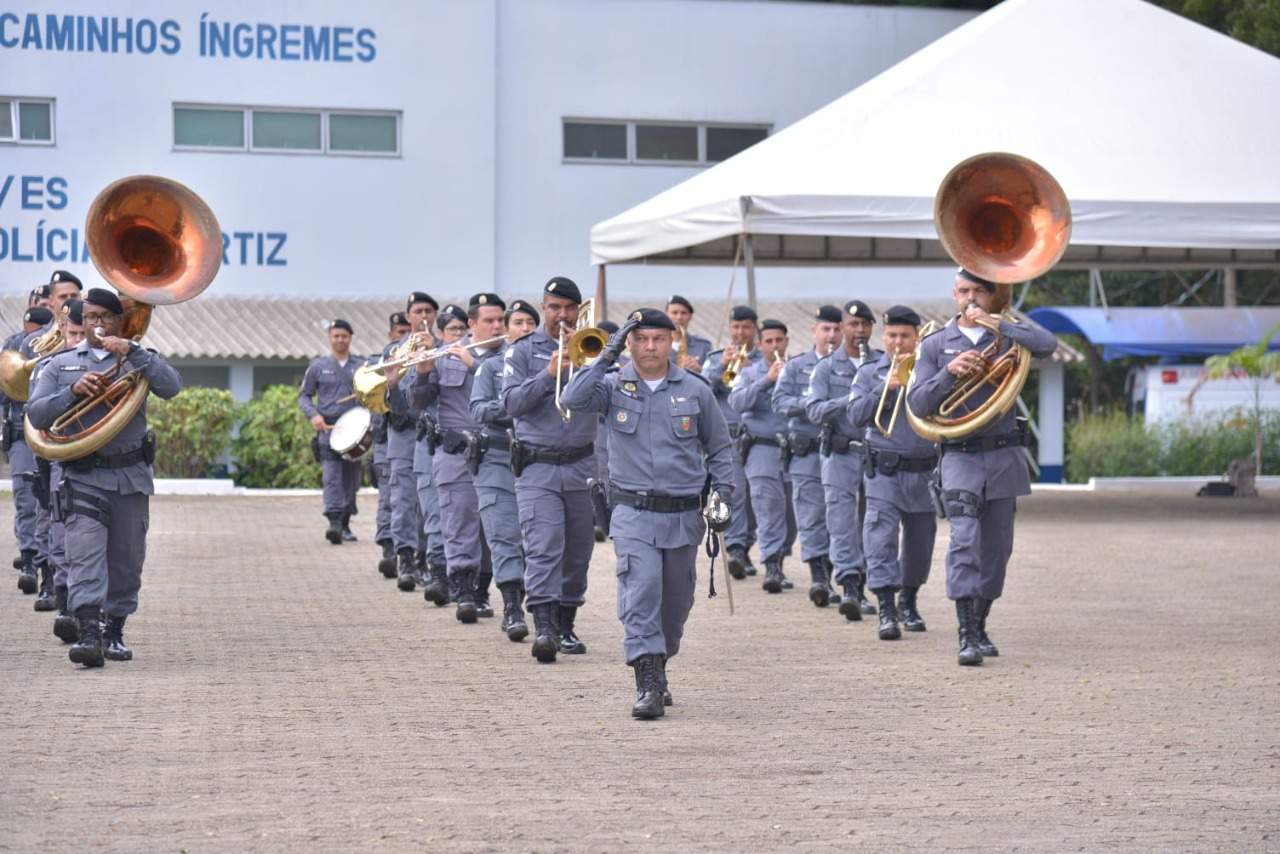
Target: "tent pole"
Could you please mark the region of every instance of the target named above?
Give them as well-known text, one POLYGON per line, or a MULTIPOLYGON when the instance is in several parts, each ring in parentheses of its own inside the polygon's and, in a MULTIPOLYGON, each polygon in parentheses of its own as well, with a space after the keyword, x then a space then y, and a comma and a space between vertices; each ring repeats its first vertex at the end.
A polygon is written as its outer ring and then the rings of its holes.
POLYGON ((1038 457, 1040 482, 1063 482, 1064 444, 1065 374, 1062 362, 1045 360, 1039 364, 1039 396, 1038 403, 1039 425, 1038 457))
POLYGON ((757 305, 753 247, 753 236, 747 233, 744 237, 744 258, 747 283, 748 303, 754 311, 757 305))
POLYGON ((595 293, 596 321, 608 320, 607 310, 606 264, 597 265, 597 279, 595 293))
POLYGON ((1235 268, 1231 267, 1226 267, 1223 271, 1223 305, 1226 307, 1233 307, 1237 306, 1237 272, 1235 268))

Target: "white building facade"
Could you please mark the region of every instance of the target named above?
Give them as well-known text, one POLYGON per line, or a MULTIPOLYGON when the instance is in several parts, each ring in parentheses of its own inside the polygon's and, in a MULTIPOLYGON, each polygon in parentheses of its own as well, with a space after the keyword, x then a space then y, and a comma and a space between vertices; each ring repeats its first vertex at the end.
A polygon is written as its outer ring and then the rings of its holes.
MULTIPOLYGON (((394 296, 416 288, 454 299, 480 290, 529 295, 552 274, 570 275, 588 290, 595 281, 587 247, 590 227, 804 116, 967 20, 971 14, 936 10, 728 0, 440 0, 352 4, 324 0, 207 4, 180 0, 67 2, 0 7, 0 291, 26 290, 61 267, 98 282, 84 246, 84 214, 99 188, 133 172, 159 174, 186 183, 212 206, 224 232, 224 265, 210 294, 356 298, 394 296)), ((658 286, 648 270, 611 270, 610 294, 625 297, 681 288, 724 297, 725 271, 667 270, 658 286)))

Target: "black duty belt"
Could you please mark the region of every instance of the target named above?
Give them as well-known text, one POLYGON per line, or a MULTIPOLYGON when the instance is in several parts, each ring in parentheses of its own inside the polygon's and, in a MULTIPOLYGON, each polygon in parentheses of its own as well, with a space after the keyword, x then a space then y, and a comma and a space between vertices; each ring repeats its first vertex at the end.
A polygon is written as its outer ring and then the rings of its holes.
POLYGON ((800 435, 792 433, 787 436, 787 444, 790 450, 791 458, 804 457, 819 450, 820 441, 818 436, 810 436, 800 435))
POLYGON ((898 452, 870 447, 867 450, 869 462, 867 469, 867 477, 874 477, 878 474, 888 476, 899 472, 916 473, 923 473, 931 471, 937 466, 937 460, 935 456, 922 457, 910 457, 904 456, 898 452))
POLYGON ((771 437, 757 436, 753 434, 748 434, 750 437, 750 445, 763 445, 773 447, 780 447, 781 444, 776 437, 771 437))
POLYGON ((510 452, 510 439, 505 435, 485 433, 479 437, 480 443, 485 449, 499 450, 506 452, 510 452))
POLYGON ((827 451, 824 455, 837 454, 846 454, 851 453, 860 454, 864 452, 865 447, 863 442, 852 437, 832 432, 829 437, 827 451))
POLYGON ((1026 444, 1027 434, 1021 431, 993 436, 975 437, 956 442, 942 442, 943 453, 973 453, 986 452, 1009 447, 1019 447, 1026 444))
POLYGON ((529 445, 523 445, 523 451, 525 465, 536 463, 547 463, 557 465, 563 465, 577 462, 593 455, 594 451, 594 443, 590 443, 584 446, 566 449, 548 448, 529 445))
POLYGON ((389 412, 385 415, 386 423, 391 429, 398 431, 403 431, 414 427, 414 419, 407 415, 391 412, 389 412))
POLYGON ((153 432, 148 431, 142 443, 136 448, 119 454, 109 455, 97 453, 72 461, 65 463, 67 468, 80 473, 85 473, 95 468, 112 469, 119 469, 141 463, 149 465, 154 462, 155 437, 153 432))
POLYGON ((701 506, 701 499, 700 495, 677 496, 648 495, 624 490, 611 484, 608 493, 611 504, 622 505, 641 510, 662 513, 677 513, 698 510, 701 506))

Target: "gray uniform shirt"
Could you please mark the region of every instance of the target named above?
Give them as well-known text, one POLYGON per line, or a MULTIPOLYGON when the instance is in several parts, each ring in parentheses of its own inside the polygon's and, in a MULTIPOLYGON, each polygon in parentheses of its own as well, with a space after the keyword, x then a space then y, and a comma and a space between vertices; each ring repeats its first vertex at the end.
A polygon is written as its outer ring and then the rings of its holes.
MULTIPOLYGON (((506 344, 489 358, 482 360, 477 366, 471 392, 470 406, 472 418, 483 425, 484 432, 488 435, 505 437, 506 430, 512 427, 513 423, 501 401, 500 394, 506 344)), ((504 477, 494 466, 510 467, 510 454, 502 448, 489 448, 486 452, 480 470, 475 477, 475 485, 511 488, 512 477, 509 470, 504 477)))
POLYGON ((772 393, 772 402, 776 412, 787 419, 788 430, 791 434, 816 438, 820 429, 808 419, 806 408, 809 392, 809 384, 814 369, 822 357, 813 349, 789 360, 784 367, 772 393))
MULTIPOLYGON (((507 348, 504 354, 503 384, 500 395, 504 406, 514 420, 516 436, 522 441, 539 447, 565 449, 582 447, 594 443, 596 419, 588 417, 571 419, 567 424, 554 406, 555 378, 547 370, 551 354, 557 349, 558 343, 541 327, 507 348)), ((567 384, 567 376, 562 380, 567 384)))
MULTIPOLYGON (((820 426, 831 423, 835 432, 853 439, 861 439, 861 433, 847 417, 847 408, 851 389, 862 362, 860 358, 849 355, 842 344, 829 356, 817 362, 812 371, 804 405, 807 418, 812 424, 820 426)), ((880 351, 872 350, 870 358, 873 363, 879 356, 880 351)))
MULTIPOLYGON (((52 356, 42 365, 27 407, 27 416, 34 428, 47 430, 56 418, 72 406, 78 399, 71 389, 87 372, 101 372, 110 368, 116 357, 109 353, 99 358, 85 340, 74 349, 52 356)), ((64 467, 66 479, 122 494, 141 493, 149 495, 154 493, 151 465, 139 462, 122 468, 111 469, 95 467, 86 472, 79 472, 69 465, 64 467)), ((151 392, 164 399, 173 398, 181 389, 181 377, 162 357, 141 347, 135 347, 125 361, 125 368, 139 371, 150 382, 151 392)), ((121 431, 97 453, 102 456, 115 456, 136 450, 142 443, 147 430, 145 403, 121 431)), ((84 423, 87 427, 100 420, 107 412, 102 406, 89 411, 84 423)))
MULTIPOLYGON (((736 427, 741 423, 740 413, 729 405, 728 399, 731 389, 723 382, 724 366, 722 359, 725 347, 710 352, 704 360, 702 374, 710 384, 727 424, 736 427)), ((749 366, 758 363, 763 358, 759 348, 753 348, 744 361, 740 374, 749 366)))
MULTIPOLYGON (((424 375, 415 370, 411 379, 413 407, 426 411, 434 405, 436 409, 435 419, 442 431, 468 432, 480 432, 483 425, 471 414, 471 400, 475 373, 460 359, 451 355, 437 360, 432 371, 424 375)), ((449 454, 437 449, 436 469, 443 483, 472 479, 467 469, 465 453, 449 454)), ((497 348, 476 353, 477 370, 483 362, 493 360, 500 352, 497 348)), ((473 340, 468 336, 456 343, 463 346, 473 340)))
POLYGON ((298 398, 299 407, 308 419, 320 414, 328 424, 332 424, 345 412, 360 405, 355 399, 350 397, 353 391, 352 378, 361 361, 349 354, 345 364, 340 363, 333 355, 315 358, 309 365, 302 381, 298 398))
MULTIPOLYGON (((986 452, 972 453, 944 453, 941 466, 942 483, 946 489, 968 491, 991 500, 1030 494, 1030 484, 1027 466, 1020 447, 1007 447, 986 452)), ((908 399, 914 413, 922 417, 934 414, 955 385, 956 379, 945 366, 961 352, 983 349, 993 341, 993 335, 986 329, 975 345, 960 329, 953 318, 941 331, 924 338, 915 367, 915 378, 908 399)), ((1056 350, 1057 340, 1053 334, 1026 318, 1021 318, 1017 324, 1001 319, 999 328, 1003 338, 999 352, 1004 353, 1016 342, 1026 347, 1035 358, 1049 357, 1056 350)), ((1015 428, 1016 409, 1012 407, 1005 415, 967 439, 1012 433, 1015 428)), ((971 408, 990 398, 993 386, 985 386, 969 399, 971 408)))
MULTIPOLYGON (((936 445, 920 437, 911 427, 904 411, 900 411, 892 433, 887 438, 872 423, 892 364, 891 356, 882 353, 879 359, 868 363, 859 369, 847 403, 847 419, 857 429, 860 439, 865 433, 865 441, 870 448, 914 459, 936 459, 936 445)), ((891 502, 906 512, 931 512, 933 508, 928 489, 929 472, 898 472, 891 476, 879 474, 864 479, 868 496, 891 502)), ((882 421, 887 424, 900 390, 893 390, 887 395, 882 421)))

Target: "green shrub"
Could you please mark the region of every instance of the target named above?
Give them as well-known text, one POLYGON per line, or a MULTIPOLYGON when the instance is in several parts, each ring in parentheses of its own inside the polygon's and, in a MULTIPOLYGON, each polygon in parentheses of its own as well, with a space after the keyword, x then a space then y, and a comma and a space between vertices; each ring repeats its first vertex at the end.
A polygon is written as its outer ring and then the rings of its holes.
POLYGON ((262 395, 242 406, 240 431, 233 445, 233 454, 236 464, 236 482, 241 486, 259 488, 315 488, 321 485, 320 466, 314 461, 310 447, 314 431, 300 412, 297 402, 298 389, 292 386, 277 385, 266 388, 262 395))
POLYGON ((1091 477, 1152 476, 1160 474, 1161 447, 1159 438, 1145 430, 1141 419, 1129 419, 1122 410, 1096 414, 1088 414, 1068 426, 1067 434, 1067 455, 1065 472, 1068 482, 1085 482, 1091 477))
POLYGON ((162 477, 198 478, 211 476, 224 466, 237 410, 229 391, 200 387, 188 387, 168 401, 153 397, 148 400, 147 422, 158 438, 154 473, 162 477))

